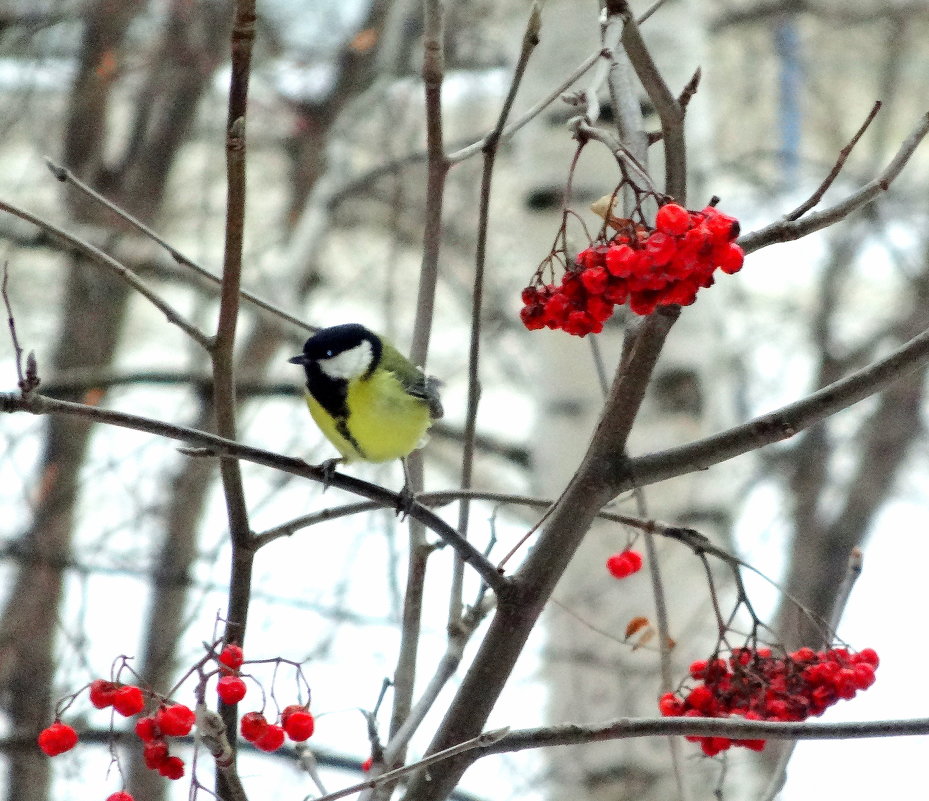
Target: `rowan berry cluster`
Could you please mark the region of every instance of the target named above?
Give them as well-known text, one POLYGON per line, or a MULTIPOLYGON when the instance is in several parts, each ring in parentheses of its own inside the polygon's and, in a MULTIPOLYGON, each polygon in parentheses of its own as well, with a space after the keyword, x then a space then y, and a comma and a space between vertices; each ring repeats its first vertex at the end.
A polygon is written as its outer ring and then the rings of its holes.
POLYGON ((240 724, 240 731, 244 739, 253 744, 262 751, 273 752, 282 746, 286 737, 295 742, 302 742, 311 737, 315 729, 315 721, 307 706, 294 704, 288 706, 282 711, 279 724, 270 723, 261 712, 255 711, 244 714, 240 724))
POLYGON ((617 579, 623 579, 637 572, 642 568, 643 562, 642 556, 636 551, 629 549, 614 554, 609 557, 606 562, 606 566, 609 573, 617 579))
MULTIPOLYGON (((124 717, 139 715, 149 703, 157 707, 153 713, 137 718, 134 731, 143 744, 143 759, 145 766, 169 779, 176 780, 183 777, 186 765, 181 758, 170 754, 168 738, 189 736, 196 722, 196 714, 190 707, 179 703, 170 703, 159 695, 136 686, 97 678, 89 686, 89 700, 96 709, 110 708, 124 717)), ((262 750, 273 751, 282 745, 286 736, 296 742, 306 741, 314 732, 315 722, 306 705, 290 705, 283 710, 279 725, 269 724, 260 712, 247 713, 242 720, 242 735, 262 750)), ((246 684, 238 674, 244 662, 242 647, 235 644, 226 644, 219 654, 212 654, 203 661, 216 660, 220 677, 217 683, 217 695, 226 704, 237 704, 246 694, 246 684)), ((37 739, 40 749, 48 756, 56 756, 72 749, 78 742, 78 734, 71 726, 57 720, 39 734, 37 739)), ((106 801, 133 801, 132 796, 123 790, 110 795, 106 801)), ((204 682, 216 673, 211 671, 203 674, 204 682)))
POLYGON ((519 316, 530 331, 542 328, 560 329, 577 336, 600 332, 617 305, 627 304, 635 314, 649 315, 660 305, 688 305, 693 303, 699 290, 714 284, 713 273, 717 268, 730 275, 741 269, 745 254, 734 242, 739 233, 739 221, 709 205, 701 211, 690 211, 675 203, 669 203, 658 209, 654 229, 631 223, 608 241, 592 245, 577 255, 572 267, 565 272, 560 284, 543 284, 540 274, 522 293, 523 307, 519 316))
MULTIPOLYGON (((681 697, 667 692, 659 701, 659 710, 663 716, 722 717, 738 716, 753 720, 782 721, 801 721, 821 714, 840 699, 850 699, 873 684, 879 660, 877 653, 870 648, 854 653, 842 647, 818 651, 806 647, 782 656, 776 656, 767 648, 735 648, 728 659, 717 658, 707 661, 696 661, 690 667, 690 677, 699 682, 681 697)), ((711 736, 687 736, 688 741, 698 742, 706 755, 713 756, 735 745, 759 751, 765 747, 764 739, 735 739, 711 736)))

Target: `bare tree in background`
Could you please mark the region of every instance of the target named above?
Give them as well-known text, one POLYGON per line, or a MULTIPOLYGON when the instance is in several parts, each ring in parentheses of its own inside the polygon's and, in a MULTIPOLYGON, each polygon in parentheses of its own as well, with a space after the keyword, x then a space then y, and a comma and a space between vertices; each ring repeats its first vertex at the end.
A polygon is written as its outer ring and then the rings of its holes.
MULTIPOLYGON (((388 286, 385 327, 403 332, 415 362, 432 366, 438 356, 450 369, 449 396, 467 398, 460 428, 440 431, 429 453, 460 490, 412 505, 408 561, 390 533, 387 580, 401 626, 389 724, 369 712, 369 740, 375 776, 405 764, 412 737, 460 668, 469 640, 481 640, 427 752, 453 751, 404 779, 407 799, 447 798, 468 766, 483 755, 562 742, 577 745, 627 733, 552 729, 485 736, 481 733, 558 581, 602 508, 635 489, 699 470, 805 430, 794 447, 795 527, 802 536, 788 585, 815 618, 830 619, 837 571, 889 493, 913 435, 926 356, 920 303, 842 355, 836 346, 850 253, 877 223, 836 238, 837 252, 824 274, 813 338, 821 350, 817 384, 838 384, 828 393, 713 437, 699 430, 686 358, 662 355, 665 338, 682 335, 677 306, 623 320, 622 356, 604 351, 605 400, 595 423, 572 435, 589 446, 547 495, 558 498, 542 519, 531 549, 521 548, 501 572, 482 552, 487 531, 476 523, 481 502, 538 508, 538 500, 513 497, 527 478, 497 437, 478 437, 479 387, 521 371, 520 357, 548 349, 514 330, 511 299, 532 273, 523 256, 493 245, 505 222, 542 257, 551 244, 513 220, 505 207, 529 181, 500 165, 501 193, 492 181, 498 150, 524 122, 573 118, 574 133, 591 150, 623 137, 622 166, 648 142, 662 153, 647 180, 683 203, 688 194, 684 124, 689 96, 664 83, 626 3, 607 4, 602 52, 592 5, 590 52, 575 75, 551 75, 548 101, 520 116, 545 90, 497 116, 500 90, 481 96, 504 50, 511 59, 517 46, 492 25, 510 11, 476 1, 449 10, 431 1, 375 3, 328 57, 334 65, 326 93, 283 101, 262 94, 244 126, 252 37, 262 30, 249 3, 94 4, 81 9, 82 44, 62 130, 69 227, 91 237, 138 275, 159 282, 148 296, 169 319, 196 369, 126 377, 127 382, 167 381, 195 390, 169 414, 151 412, 143 389, 130 396, 147 413, 130 420, 105 392, 128 363, 141 364, 121 336, 136 296, 122 276, 101 270, 105 257, 74 240, 66 243, 68 270, 58 341, 49 360, 40 353, 40 376, 68 406, 27 387, 3 397, 3 410, 50 413, 43 452, 36 460, 34 516, 11 551, 17 570, 1 621, 0 679, 12 731, 29 740, 55 716, 56 679, 75 675, 56 651, 56 623, 67 618, 63 582, 67 569, 89 555, 74 547, 96 420, 183 440, 199 451, 159 463, 158 536, 138 682, 166 694, 197 648, 184 642, 211 640, 200 573, 218 529, 228 525, 230 576, 222 639, 242 642, 264 588, 256 576, 267 546, 341 514, 322 499, 318 516, 287 522, 275 500, 296 489, 305 510, 307 478, 393 508, 401 500, 381 484, 325 472, 279 453, 305 453, 308 422, 253 429, 270 440, 264 450, 228 443, 249 439, 241 421, 263 410, 243 403, 253 393, 264 393, 270 407, 280 392, 266 376, 283 343, 298 348, 308 329, 275 307, 327 321, 335 305, 371 316, 380 285, 388 286), (160 229, 190 188, 173 182, 197 163, 198 123, 220 129, 209 89, 226 55, 231 30, 233 66, 226 135, 228 189, 220 306, 194 283, 191 260, 157 250, 127 215, 160 229), (856 400, 883 390, 878 406, 861 428, 859 462, 848 481, 847 502, 823 514, 831 451, 823 419, 856 400), (455 553, 444 653, 434 674, 417 679, 423 629, 436 625, 427 602, 425 577, 446 569, 435 536, 455 553), (264 203, 251 229, 244 228, 245 152, 291 178, 271 224, 264 203), (257 148, 269 110, 295 112, 288 157, 257 148), (640 427, 654 411, 639 411, 651 386, 658 410, 670 411, 678 441, 663 441, 640 427), (441 107, 442 86, 456 66, 472 83, 457 102, 441 107), (422 53, 425 116, 406 68, 413 53, 422 53), (428 504, 459 500, 455 527, 430 513, 428 504), (105 208, 75 182, 76 174, 126 212, 105 208), (658 114, 650 132, 636 106, 645 96, 658 114), (595 94, 612 94, 614 120, 599 114, 595 94), (594 91, 575 95, 567 112, 557 97, 573 85, 594 91), (472 327, 469 348, 451 330, 455 318, 472 327), (259 285, 272 303, 238 290, 259 285), (490 48, 478 46, 481 31, 493 31, 490 48), (886 360, 890 339, 903 347, 886 360), (634 421, 644 437, 629 439, 634 421)), ((862 180, 841 188, 846 198, 750 233, 741 240, 749 252, 835 224, 888 188, 926 131, 923 123, 913 133, 883 130, 891 151, 904 141, 892 170, 877 158, 862 180)), ((725 525, 726 505, 673 507, 657 494, 621 530, 669 534, 651 516, 683 526, 725 525)), ((245 798, 234 756, 236 712, 220 709, 231 749, 222 742, 220 723, 202 710, 199 725, 218 763, 218 791, 225 800, 245 798)), ((49 798, 49 761, 34 750, 10 748, 10 798, 49 798)), ((139 798, 160 798, 165 785, 128 749, 129 789, 139 798)), ((348 562, 334 584, 333 618, 344 617, 355 582, 348 562)), ((534 8, 510 88, 515 92, 536 44, 539 18, 534 8)), ((547 191, 554 239, 563 185, 533 186, 534 208, 543 209, 547 191)), ((786 606, 781 623, 785 642, 822 637, 822 626, 794 623, 786 606)), ((302 653, 328 654, 339 628, 332 620, 326 634, 307 638, 302 653)), ((666 690, 672 671, 665 624, 657 621, 666 690)), ((566 201, 585 215, 587 185, 579 182, 566 201)), ((608 778, 629 792, 636 760, 608 778)), ((400 777, 389 776, 364 796, 388 797, 400 777)), ((688 541, 698 555, 684 567, 702 581, 700 540, 688 541)), ((683 313, 688 324, 713 303, 703 299, 683 313)), ((330 548, 310 545, 304 560, 323 562, 330 548)), ((675 777, 683 789, 688 765, 678 760, 675 777)), ((26 30, 36 23, 30 15, 9 22, 26 30)), ((921 273, 903 289, 921 295, 921 273)), ((376 689, 354 705, 373 707, 376 689)), ((662 25, 660 9, 641 30, 662 25)), ((616 175, 604 179, 603 195, 614 190, 616 175)), ((657 430, 668 434, 667 418, 656 415, 657 430)), ((251 794, 278 792, 255 782, 251 794)), ((202 230, 220 241, 215 221, 202 230)), ((720 737, 737 730, 716 721, 720 737)), ((568 176, 570 157, 553 172, 568 176)), ((558 23, 542 33, 558 41, 558 23)), ((671 564, 663 551, 652 567, 671 564)), ((721 532, 713 547, 730 548, 721 532)))

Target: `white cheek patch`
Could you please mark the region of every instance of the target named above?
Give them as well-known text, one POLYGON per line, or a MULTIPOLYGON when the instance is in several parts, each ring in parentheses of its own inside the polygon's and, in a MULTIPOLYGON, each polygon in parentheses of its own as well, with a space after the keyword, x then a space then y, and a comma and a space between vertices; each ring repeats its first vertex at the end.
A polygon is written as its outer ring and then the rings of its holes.
POLYGON ((373 358, 372 344, 366 340, 362 340, 358 345, 329 358, 318 359, 317 363, 324 374, 334 379, 349 380, 362 375, 369 369, 373 358))

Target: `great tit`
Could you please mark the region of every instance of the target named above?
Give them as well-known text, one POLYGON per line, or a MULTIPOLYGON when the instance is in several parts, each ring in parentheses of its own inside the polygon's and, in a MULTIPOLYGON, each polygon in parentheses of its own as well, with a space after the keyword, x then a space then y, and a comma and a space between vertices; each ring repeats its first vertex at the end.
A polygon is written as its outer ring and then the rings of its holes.
POLYGON ((338 450, 345 462, 359 460, 381 462, 403 458, 425 443, 427 431, 433 421, 442 417, 443 412, 438 393, 438 381, 419 370, 386 340, 359 324, 344 324, 322 329, 306 341, 302 354, 289 359, 291 363, 303 365, 306 375, 306 400, 311 416, 328 439, 338 450))

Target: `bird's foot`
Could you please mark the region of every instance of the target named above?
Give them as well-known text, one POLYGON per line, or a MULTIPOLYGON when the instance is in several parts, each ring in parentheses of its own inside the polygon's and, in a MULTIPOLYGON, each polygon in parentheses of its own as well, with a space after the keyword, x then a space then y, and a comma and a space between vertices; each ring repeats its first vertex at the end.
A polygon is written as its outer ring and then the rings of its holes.
POLYGON ((402 522, 410 513, 416 501, 416 497, 409 484, 405 482, 398 495, 396 508, 396 512, 402 522))
POLYGON ((344 460, 341 458, 331 458, 322 462, 319 466, 322 472, 322 482, 323 492, 325 492, 329 487, 335 474, 337 466, 344 460))

